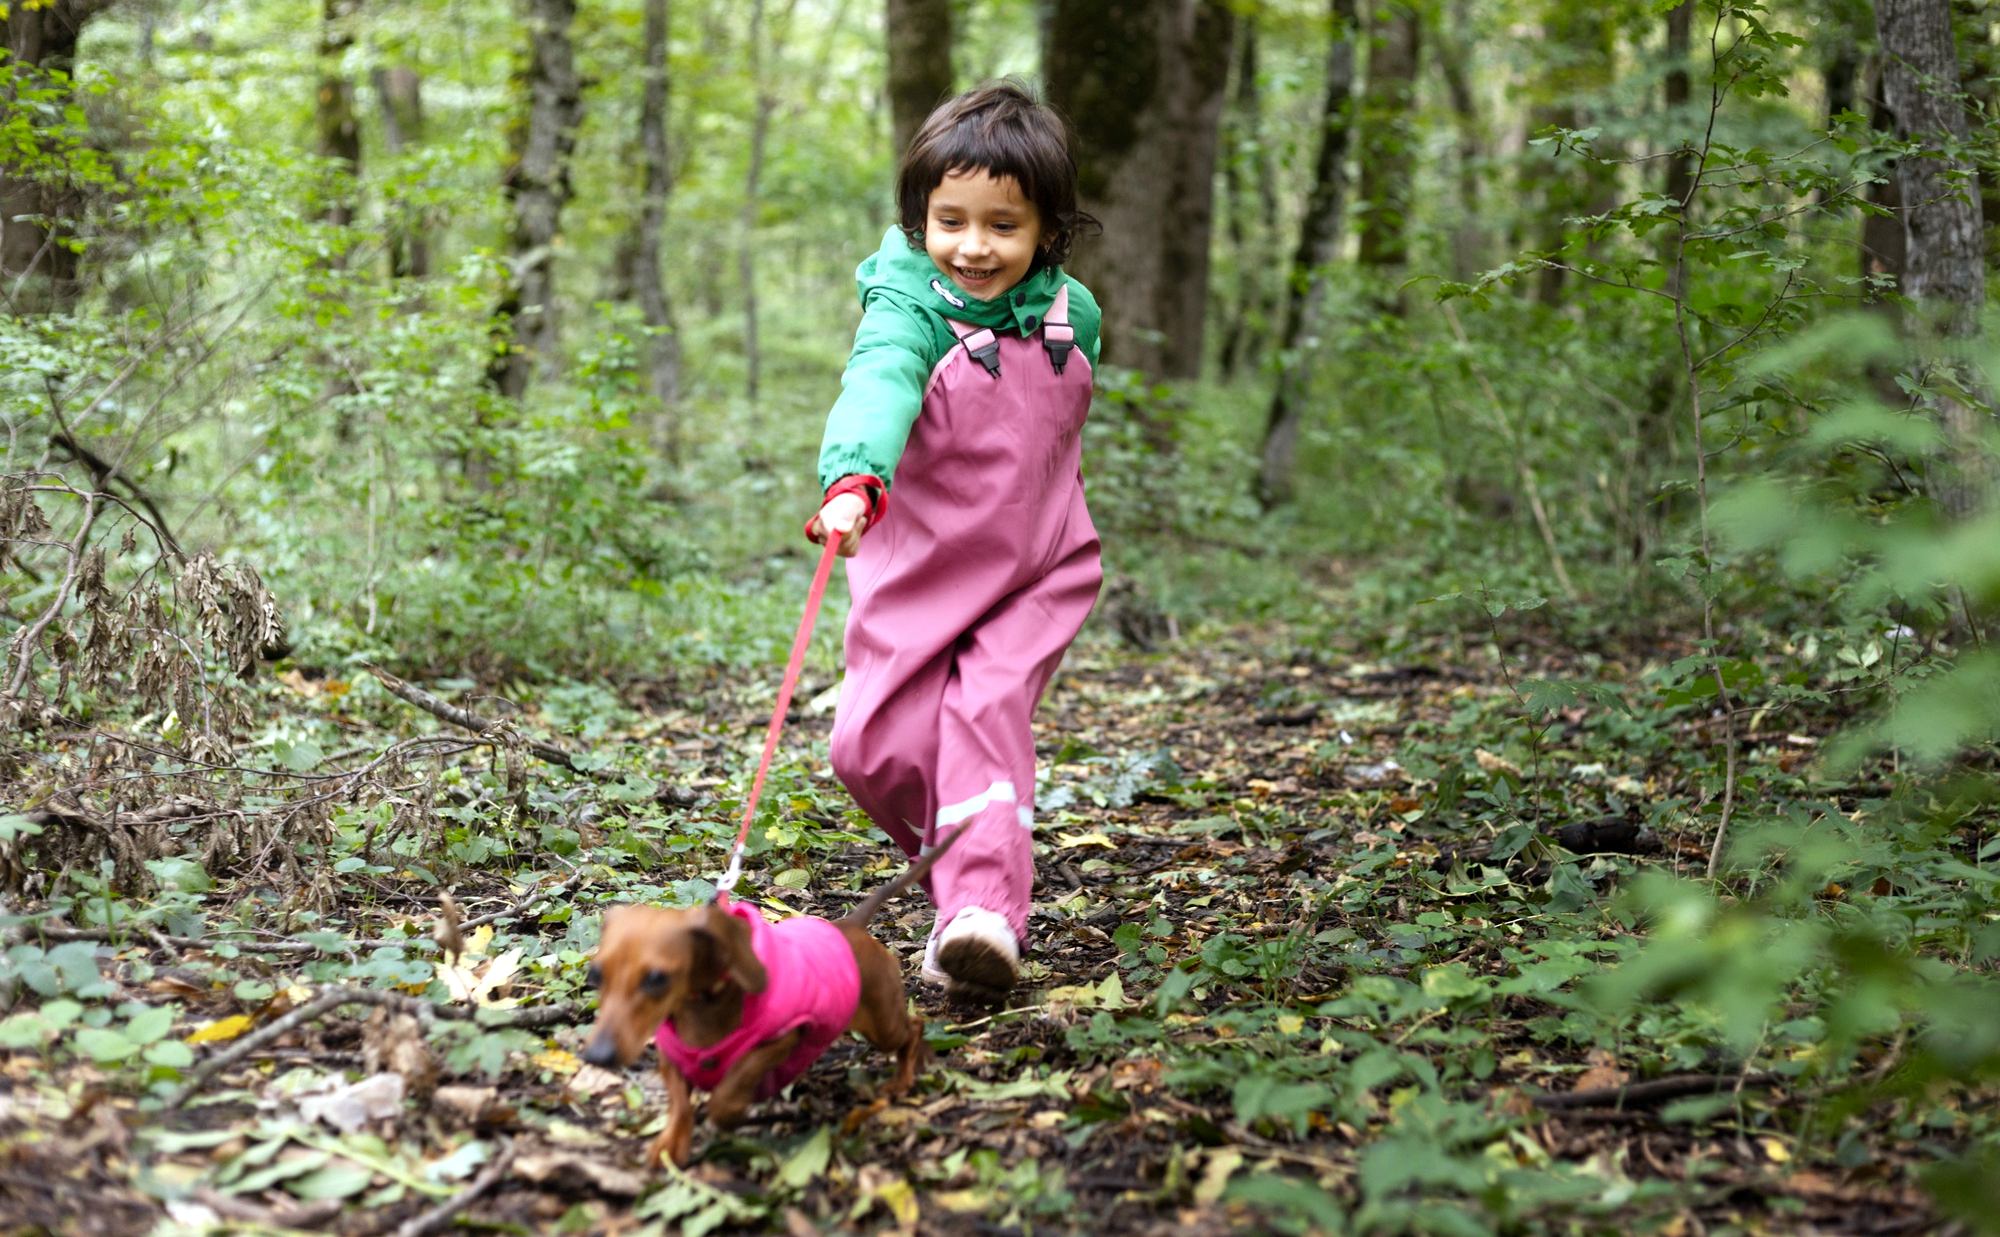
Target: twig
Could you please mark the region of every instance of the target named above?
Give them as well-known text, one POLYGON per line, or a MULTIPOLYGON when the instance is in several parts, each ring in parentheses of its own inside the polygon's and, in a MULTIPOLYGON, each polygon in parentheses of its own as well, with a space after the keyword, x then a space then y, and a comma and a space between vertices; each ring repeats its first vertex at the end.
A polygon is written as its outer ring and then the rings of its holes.
POLYGON ((511 1139, 499 1151, 488 1165, 462 1190, 443 1202, 400 1226, 396 1231, 396 1237, 423 1237, 444 1227, 456 1216, 503 1179, 515 1155, 516 1145, 511 1139))
POLYGON ((1733 1093, 1745 1087, 1764 1087, 1776 1085, 1782 1080, 1775 1074, 1763 1073, 1743 1076, 1715 1074, 1678 1075, 1634 1083, 1568 1092, 1532 1095, 1531 1102, 1538 1108, 1555 1110, 1609 1106, 1618 1107, 1659 1103, 1684 1096, 1717 1093, 1727 1089, 1733 1093))
POLYGON ((196 1067, 185 1084, 164 1102, 168 1110, 179 1108, 211 1077, 300 1026, 349 1004, 367 1004, 410 1014, 424 1020, 436 1017, 460 1021, 478 1020, 491 1027, 535 1027, 577 1019, 578 1011, 567 1005, 549 1005, 509 1011, 496 1011, 484 1020, 479 1020, 479 1007, 440 1005, 423 999, 389 991, 343 986, 322 991, 318 996, 238 1041, 196 1067))
POLYGON ((506 919, 519 917, 532 905, 539 901, 557 898, 572 892, 589 875, 589 869, 580 866, 571 876, 555 887, 535 887, 508 908, 475 917, 459 924, 461 931, 469 930, 506 919))

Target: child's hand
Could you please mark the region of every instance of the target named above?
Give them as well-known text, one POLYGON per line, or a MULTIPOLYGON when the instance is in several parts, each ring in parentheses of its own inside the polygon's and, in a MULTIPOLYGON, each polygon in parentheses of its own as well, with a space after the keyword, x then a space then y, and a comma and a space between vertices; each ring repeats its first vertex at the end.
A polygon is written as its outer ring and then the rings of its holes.
POLYGON ((824 544, 828 529, 837 535, 844 534, 839 551, 841 556, 850 557, 857 553, 862 536, 866 529, 868 504, 866 498, 855 492, 841 493, 827 501, 813 521, 807 533, 816 544, 824 544))

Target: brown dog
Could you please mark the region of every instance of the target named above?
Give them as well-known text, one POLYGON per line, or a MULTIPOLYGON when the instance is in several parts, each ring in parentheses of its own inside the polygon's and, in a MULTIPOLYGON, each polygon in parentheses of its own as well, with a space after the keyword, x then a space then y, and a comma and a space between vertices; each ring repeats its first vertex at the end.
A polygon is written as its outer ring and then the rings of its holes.
MULTIPOLYGON (((752 929, 743 919, 711 902, 683 910, 624 905, 607 913, 588 981, 599 992, 599 1014, 582 1059, 602 1067, 630 1065, 666 1022, 683 1044, 698 1049, 720 1044, 743 1023, 746 995, 765 992, 770 977, 752 948, 752 929)), ((884 1051, 897 1054, 897 1074, 879 1093, 884 1100, 909 1089, 926 1055, 922 1018, 908 1013, 899 960, 865 931, 868 923, 887 900, 922 878, 963 832, 962 828, 887 884, 871 893, 848 915, 832 923, 851 950, 860 978, 859 997, 847 1027, 884 1051)), ((793 1030, 751 1047, 712 1089, 707 1115, 723 1129, 739 1123, 767 1080, 799 1050, 804 1031, 793 1030)), ((669 1093, 668 1125, 648 1149, 649 1164, 664 1156, 679 1166, 689 1158, 693 1128, 692 1083, 663 1051, 659 1067, 669 1093)))

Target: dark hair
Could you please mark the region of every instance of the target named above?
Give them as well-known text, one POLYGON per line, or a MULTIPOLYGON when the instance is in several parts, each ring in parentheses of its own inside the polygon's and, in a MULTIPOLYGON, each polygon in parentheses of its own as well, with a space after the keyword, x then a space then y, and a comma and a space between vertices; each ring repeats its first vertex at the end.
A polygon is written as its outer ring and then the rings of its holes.
POLYGON ((1024 196, 1036 207, 1042 232, 1036 265, 1060 265, 1068 259, 1073 240, 1081 230, 1098 228, 1097 220, 1077 209, 1077 169, 1070 151, 1069 132, 1061 116, 1051 106, 1037 101, 1020 81, 1009 78, 987 83, 940 103, 920 127, 903 156, 896 181, 900 228, 913 246, 921 249, 930 196, 946 175, 975 169, 1016 180, 1024 196))

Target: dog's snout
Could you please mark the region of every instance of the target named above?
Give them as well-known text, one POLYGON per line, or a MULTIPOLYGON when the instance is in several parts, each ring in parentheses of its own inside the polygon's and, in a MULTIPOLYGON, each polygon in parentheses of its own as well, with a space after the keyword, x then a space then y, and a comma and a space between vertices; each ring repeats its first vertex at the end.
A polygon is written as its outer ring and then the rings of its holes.
POLYGON ((600 1030, 589 1042, 581 1055, 586 1063, 603 1068, 615 1068, 620 1064, 618 1051, 613 1035, 607 1030, 600 1030))

